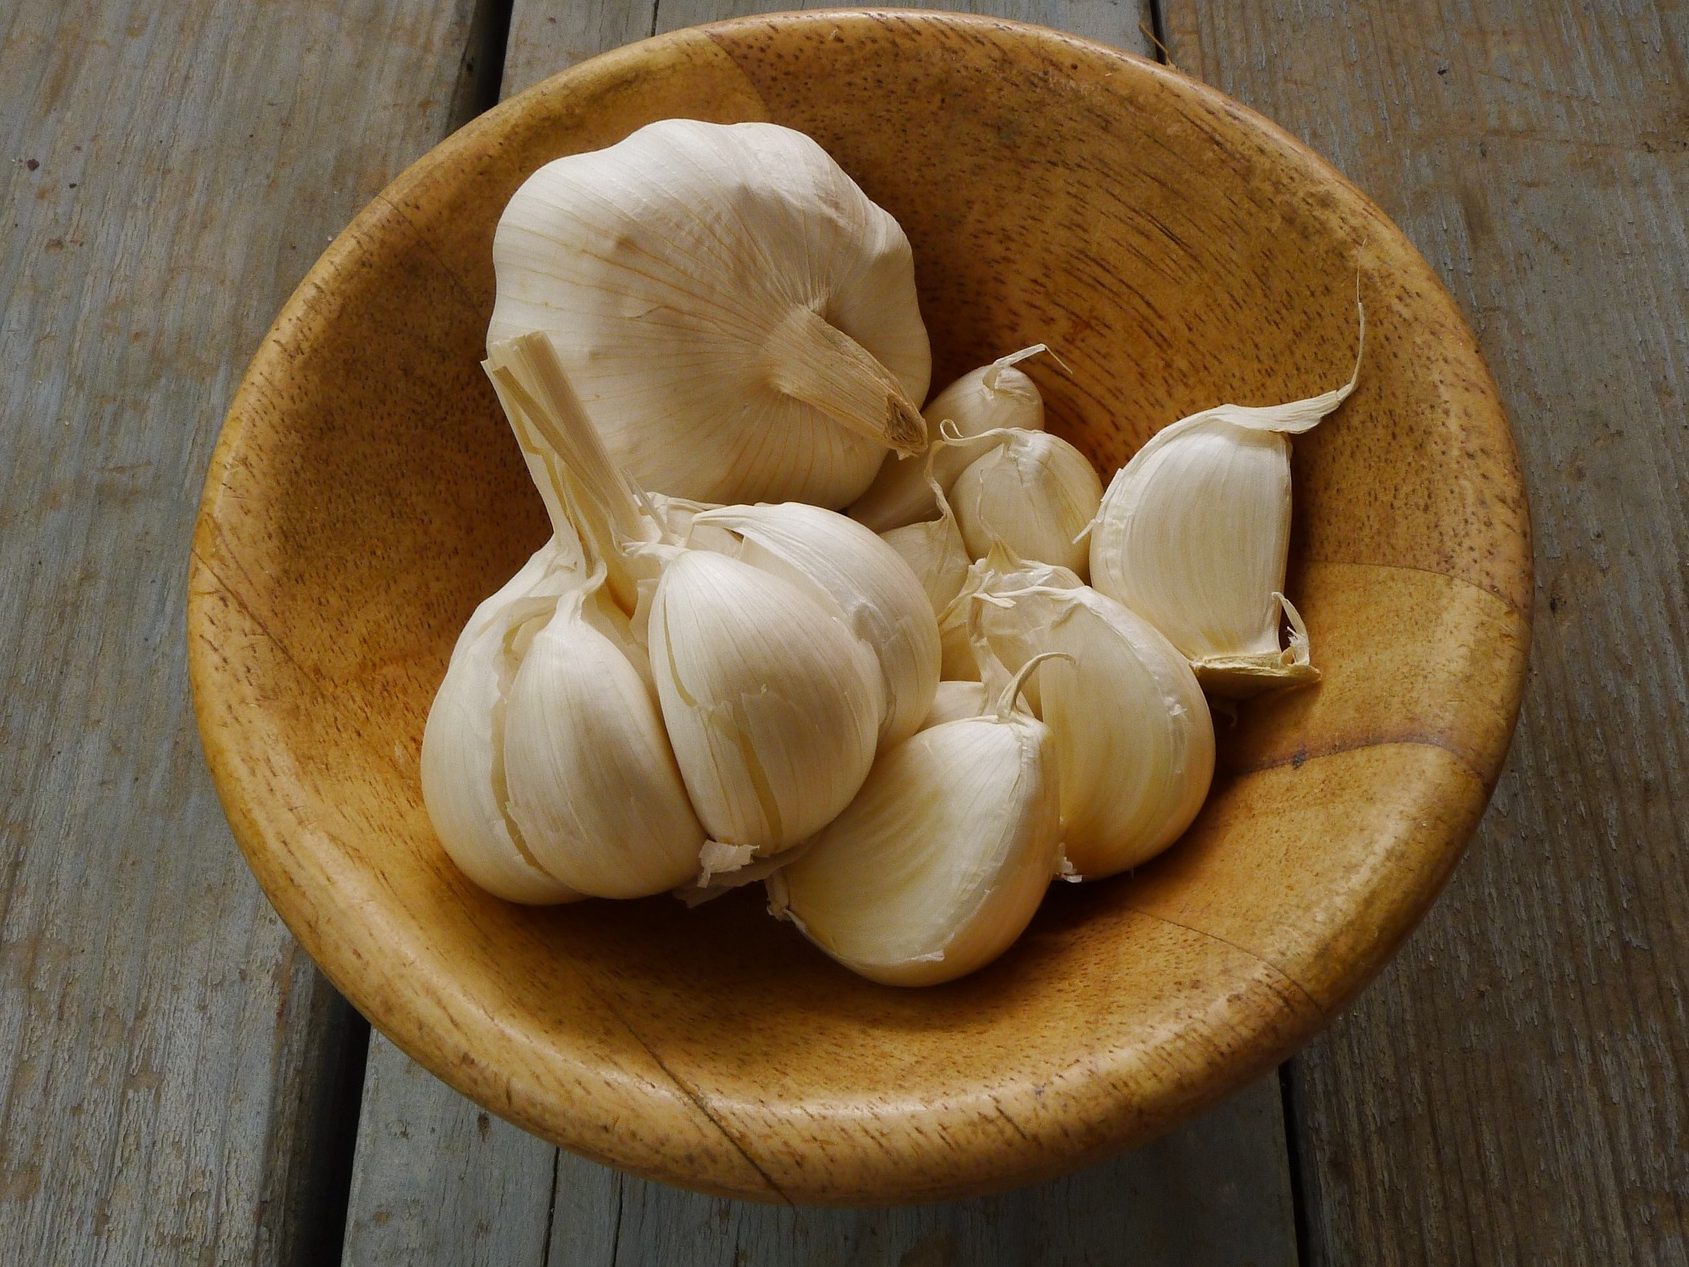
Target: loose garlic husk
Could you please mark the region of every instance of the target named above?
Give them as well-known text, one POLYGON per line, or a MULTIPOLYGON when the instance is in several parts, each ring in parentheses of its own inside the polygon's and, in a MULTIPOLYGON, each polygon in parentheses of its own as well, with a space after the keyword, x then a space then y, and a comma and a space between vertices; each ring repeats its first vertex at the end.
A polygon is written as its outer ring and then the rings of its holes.
POLYGON ((841 515, 801 503, 717 508, 694 514, 692 529, 722 528, 744 539, 737 556, 745 562, 809 588, 814 596, 837 609, 847 628, 876 656, 881 673, 885 707, 878 736, 881 743, 894 743, 917 731, 926 714, 939 678, 940 649, 936 619, 923 586, 896 551, 865 527, 841 515))
POLYGON ((508 813, 504 771, 504 719, 509 688, 518 666, 510 642, 527 623, 548 619, 560 594, 581 582, 569 543, 553 538, 507 583, 479 605, 458 640, 428 715, 421 747, 420 780, 426 810, 444 849, 457 867, 477 886, 503 899, 532 905, 573 901, 582 896, 540 867, 508 813))
MULTIPOLYGON (((1042 343, 1000 358, 991 364, 968 372, 937 394, 922 411, 930 439, 948 421, 962 437, 1009 428, 1039 431, 1044 429, 1044 405, 1035 382, 1016 366, 1019 362, 1048 350, 1042 343)), ((973 456, 963 449, 944 448, 932 453, 930 467, 892 454, 884 462, 872 485, 849 509, 850 516, 881 534, 931 518, 938 508, 930 482, 935 479, 941 492, 947 493, 973 456)))
MULTIPOLYGON (((1066 567, 1083 579, 1087 576, 1089 548, 1083 537, 1097 515, 1102 493, 1101 481, 1088 460, 1071 444, 1048 432, 1009 430, 985 433, 971 439, 996 441, 962 470, 950 491, 957 520, 970 555, 978 559, 1000 542, 1021 557, 1066 567)), ((946 429, 944 438, 954 443, 968 439, 946 429)))
POLYGON ((939 518, 926 522, 914 523, 880 532, 881 538, 901 556, 921 583, 935 617, 941 615, 955 598, 965 582, 971 561, 948 499, 941 490, 933 489, 940 513, 939 518))
POLYGON ((649 620, 651 663, 664 720, 695 811, 714 841, 750 847, 760 856, 784 850, 816 833, 851 801, 873 762, 883 709, 880 669, 871 651, 798 584, 729 556, 689 550, 668 563, 657 583, 649 620))
POLYGON ((531 634, 507 695, 504 755, 510 814, 534 858, 546 871, 580 893, 604 898, 635 898, 669 890, 696 873, 705 836, 690 803, 665 729, 643 649, 634 643, 624 618, 603 598, 601 572, 559 598, 555 613, 531 634))
POLYGON ((882 753, 856 797, 795 862, 768 879, 772 912, 790 920, 825 953, 864 977, 891 985, 930 985, 954 979, 983 966, 1002 953, 1024 930, 1061 863, 1058 843, 1059 805, 1052 740, 1045 725, 1015 703, 1021 683, 1038 662, 1032 661, 1005 688, 992 712, 927 728, 882 753))
POLYGON ((1023 576, 1011 570, 989 577, 974 602, 977 630, 1003 664, 1013 669, 1046 652, 1065 653, 1064 660, 1044 667, 1033 704, 1052 734, 1060 793, 1063 850, 1077 875, 1089 880, 1111 875, 1145 862, 1177 839, 1200 809, 1211 783, 1216 749, 1209 711, 1196 677, 1176 648, 1147 622, 1122 605, 1087 586, 1022 585, 1023 576))
POLYGON ((614 461, 642 486, 710 502, 798 500, 837 507, 856 499, 872 481, 888 449, 917 453, 926 446, 919 405, 930 383, 930 350, 917 303, 910 246, 900 227, 808 136, 768 123, 717 124, 670 118, 652 123, 607 149, 560 158, 537 170, 516 192, 501 217, 492 245, 498 289, 487 344, 535 330, 546 332, 614 461))
MULTIPOLYGON (((1309 399, 1264 408, 1226 404, 1183 418, 1160 431, 1112 478, 1089 537, 1091 574, 1094 585, 1149 620, 1190 660, 1203 686, 1214 694, 1237 697, 1318 679, 1303 619, 1284 594, 1291 516, 1290 436, 1310 430, 1349 396, 1359 376, 1360 350, 1353 373, 1342 387, 1309 399), (1289 646, 1280 648, 1280 622, 1290 624, 1289 646)), ((1364 310, 1360 338, 1364 348, 1364 310)))

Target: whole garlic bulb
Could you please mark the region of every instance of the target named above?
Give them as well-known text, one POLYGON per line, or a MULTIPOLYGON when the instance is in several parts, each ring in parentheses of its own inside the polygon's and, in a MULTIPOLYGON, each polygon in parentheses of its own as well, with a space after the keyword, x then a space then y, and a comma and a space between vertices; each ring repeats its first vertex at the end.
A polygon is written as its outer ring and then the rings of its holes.
MULTIPOLYGON (((534 332, 496 346, 486 365, 522 446, 557 455, 542 468, 558 484, 549 503, 564 506, 588 564, 605 572, 604 590, 634 638, 649 647, 649 666, 666 730, 693 810, 718 849, 699 859, 702 871, 714 872, 789 848, 817 830, 847 803, 868 773, 886 706, 881 666, 874 653, 847 625, 840 605, 828 599, 818 573, 796 582, 781 574, 793 566, 767 550, 772 568, 690 545, 672 533, 672 525, 689 513, 688 533, 720 533, 723 523, 700 522, 719 512, 804 555, 757 507, 723 507, 711 512, 641 496, 611 459, 575 396, 549 339, 534 332)), ((903 607, 923 607, 910 576, 903 607)), ((812 507, 802 512, 848 524, 844 517, 812 507)))
MULTIPOLYGON (((1006 428, 1042 431, 1044 427, 1044 404, 1035 382, 1016 364, 1049 349, 1038 343, 966 373, 937 394, 922 411, 929 437, 937 436, 946 422, 965 438, 1006 428)), ((930 467, 893 455, 887 457, 869 489, 848 509, 851 517, 882 533, 930 519, 938 509, 932 482, 936 481, 939 493, 947 493, 973 455, 963 448, 940 447, 930 455, 930 467)))
POLYGON ((916 453, 926 446, 918 405, 930 383, 930 349, 916 298, 910 243, 892 217, 873 203, 813 139, 768 123, 717 124, 671 118, 645 126, 615 146, 558 159, 535 172, 511 198, 495 233, 496 302, 488 334, 489 346, 536 329, 548 335, 613 460, 641 486, 715 503, 796 500, 837 508, 867 488, 889 449, 916 453))
POLYGON ((540 866, 509 813, 504 782, 504 717, 509 689, 519 663, 509 644, 526 623, 548 619, 560 594, 581 582, 568 543, 552 538, 505 585, 478 606, 459 638, 428 715, 421 747, 420 780, 426 810, 444 849, 459 869, 480 888, 507 900, 530 904, 564 903, 582 897, 540 866))
POLYGON ((1061 863, 1058 844, 1059 804, 1053 745, 1047 727, 1014 702, 1032 662, 1005 689, 993 711, 925 729, 882 753, 854 801, 817 836, 800 858, 768 879, 772 911, 793 921, 826 954, 871 980, 894 985, 927 985, 952 980, 985 965, 1004 951, 1024 930, 1061 863))

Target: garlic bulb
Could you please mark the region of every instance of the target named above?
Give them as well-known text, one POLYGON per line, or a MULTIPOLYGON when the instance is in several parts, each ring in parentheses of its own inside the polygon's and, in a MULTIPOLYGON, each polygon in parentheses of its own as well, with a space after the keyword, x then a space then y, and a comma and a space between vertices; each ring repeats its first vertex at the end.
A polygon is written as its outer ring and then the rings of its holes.
POLYGON ((1012 430, 990 434, 997 442, 967 465, 957 477, 951 491, 957 521, 971 556, 980 558, 999 542, 1023 558, 1064 566, 1084 579, 1088 570, 1088 547, 1083 538, 1097 512, 1102 493, 1102 483, 1088 460, 1073 445, 1047 432, 1012 430))
MULTIPOLYGON (((937 394, 922 411, 929 437, 936 436, 947 421, 965 438, 1006 428, 1043 430, 1045 406, 1034 381, 1015 365, 1048 349, 1041 343, 1001 358, 988 365, 968 372, 937 394)), ((933 453, 931 468, 893 454, 885 459, 872 485, 849 509, 850 516, 881 533, 931 518, 937 508, 929 479, 937 480, 940 492, 948 492, 972 456, 964 449, 942 448, 933 453)))
MULTIPOLYGON (((870 767, 884 708, 881 671, 874 654, 815 591, 729 555, 691 547, 668 531, 677 510, 671 502, 661 519, 651 498, 641 496, 613 464, 575 396, 547 338, 535 332, 496 347, 487 366, 524 448, 542 447, 557 457, 544 468, 559 479, 556 500, 565 506, 589 564, 604 571, 605 611, 618 638, 623 618, 629 638, 649 646, 648 663, 664 726, 693 811, 716 845, 748 847, 760 856, 788 848, 813 833, 849 801, 870 767)), ((697 511, 690 527, 701 532, 723 531, 722 524, 699 524, 697 511)), ((716 870, 721 851, 711 850, 701 869, 716 870)), ((728 507, 749 521, 751 508, 728 507)))
POLYGON ((810 589, 813 596, 835 608, 847 626, 878 659, 885 703, 879 735, 881 743, 894 743, 917 731, 927 712, 939 677, 940 648, 936 619, 923 587, 896 551, 867 528, 836 513, 799 502, 711 509, 694 515, 693 528, 724 528, 744 538, 738 558, 810 589))
POLYGON ((492 247, 498 288, 487 344, 536 330, 546 333, 615 463, 643 486, 709 502, 800 500, 835 507, 851 502, 870 484, 889 448, 908 453, 925 448, 924 424, 916 407, 930 384, 930 350, 917 303, 910 246, 894 219, 872 202, 814 141, 795 131, 767 123, 717 124, 672 118, 647 125, 614 146, 549 162, 521 185, 501 216, 492 247))
POLYGON ((509 686, 517 668, 509 642, 527 623, 548 618, 559 594, 580 582, 567 544, 553 538, 508 582, 477 608, 458 640, 428 715, 421 747, 420 778, 425 807, 444 849, 460 870, 479 887, 506 900, 534 904, 566 902, 581 896, 540 867, 508 813, 504 774, 504 717, 509 686))
POLYGON ((888 985, 930 985, 960 977, 999 956, 1024 931, 1059 865, 1059 809, 1053 746, 1047 727, 1014 703, 1022 676, 1007 686, 993 712, 931 727, 884 751, 850 806, 820 833, 803 856, 768 880, 772 911, 793 921, 823 952, 860 974, 888 985))
POLYGON ((1350 396, 1359 373, 1359 351, 1353 374, 1342 387, 1309 399, 1265 407, 1222 405, 1174 422, 1154 436, 1112 479, 1091 532, 1090 563, 1094 585, 1148 619, 1191 661, 1205 689, 1232 697, 1316 679, 1306 628, 1284 591, 1291 515, 1290 442, 1287 437, 1309 430, 1350 396), (1280 648, 1280 620, 1290 624, 1289 647, 1280 648))
POLYGON ((692 809, 664 727, 643 650, 632 641, 625 618, 604 600, 601 572, 560 597, 554 614, 531 634, 508 693, 504 751, 510 815, 533 857, 546 871, 580 893, 605 898, 638 898, 671 889, 697 872, 705 835, 692 809))
POLYGON ((881 532, 880 537, 901 556, 921 583, 935 616, 941 615, 959 593, 966 578, 971 561, 948 500, 941 491, 934 490, 940 512, 939 518, 927 522, 913 523, 881 532))
POLYGON ((1074 870, 1088 880, 1111 875, 1144 862, 1178 838, 1200 809, 1212 778, 1216 748, 1207 704, 1190 666, 1166 638, 1129 609, 1089 587, 1019 586, 1020 578, 1009 572, 986 579, 985 592, 1009 603, 975 602, 975 619, 992 652, 1012 669, 1045 652, 1066 653, 1066 660, 1046 665, 1038 677, 1037 712, 1052 734, 1060 792, 1063 848, 1074 870))
POLYGON ((843 809, 861 785, 873 761, 883 710, 881 672, 872 652, 798 584, 737 559, 704 551, 685 551, 665 567, 656 586, 649 622, 651 664, 665 723, 694 809, 711 838, 727 844, 752 846, 759 855, 778 852, 814 834, 843 809))

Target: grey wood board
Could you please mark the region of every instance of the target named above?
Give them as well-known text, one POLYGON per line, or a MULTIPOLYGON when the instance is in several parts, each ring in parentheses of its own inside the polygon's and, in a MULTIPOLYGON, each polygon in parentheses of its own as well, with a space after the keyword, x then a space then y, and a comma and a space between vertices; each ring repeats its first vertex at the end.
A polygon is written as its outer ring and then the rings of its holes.
POLYGON ((200 482, 232 387, 273 314, 330 234, 449 125, 470 4, 311 0, 276 8, 193 0, 170 5, 23 0, 0 9, 0 208, 0 306, 7 371, 0 384, 0 920, 0 1256, 6 1263, 293 1262, 317 1259, 336 1239, 345 1123, 337 1082, 356 1033, 349 1014, 271 912, 232 842, 198 749, 184 676, 185 565, 200 482))
POLYGON ((1355 1008, 1291 1066, 1312 1261, 1318 1263, 1689 1262, 1689 1023, 1689 878, 1686 612, 1689 455, 1689 7, 1636 0, 1601 6, 1497 0, 1312 0, 1289 9, 1168 2, 1165 37, 1176 63, 1270 115, 1332 159, 1407 230, 1470 316, 1510 409, 1532 497, 1537 567, 1532 673, 1512 756, 1471 852, 1424 926, 1355 1008))
POLYGON ((343 1262, 364 1267, 418 1263, 512 1267, 545 1262, 558 1149, 481 1109, 446 1087, 377 1033, 371 1039, 358 1132, 356 1161, 350 1193, 343 1262))
MULTIPOLYGON (((542 1145, 482 1111, 422 1071, 396 1048, 379 1039, 370 1048, 344 1259, 350 1265, 414 1262, 597 1265, 668 1262, 717 1263, 1103 1264, 1130 1258, 1194 1264, 1294 1264, 1297 1250, 1278 1079, 1270 1077, 1149 1148, 1046 1185, 980 1201, 875 1210, 780 1209, 712 1198, 641 1180, 542 1145), (555 1187, 536 1192, 534 1177, 555 1165, 555 1187), (490 1211, 499 1212, 500 1230, 484 1230, 490 1211)), ((767 8, 667 0, 659 7, 609 2, 578 4, 520 0, 513 10, 504 81, 506 96, 596 52, 651 34, 767 8)), ((1147 7, 1090 2, 967 7, 1064 28, 1134 51, 1147 51, 1147 7)))

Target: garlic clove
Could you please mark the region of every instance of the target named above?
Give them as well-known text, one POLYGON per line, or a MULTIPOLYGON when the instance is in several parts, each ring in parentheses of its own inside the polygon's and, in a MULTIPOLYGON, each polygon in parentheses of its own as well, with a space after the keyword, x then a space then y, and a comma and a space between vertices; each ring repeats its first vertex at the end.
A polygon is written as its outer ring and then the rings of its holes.
MULTIPOLYGON (((1290 435, 1305 433, 1342 404, 1356 385, 1360 363, 1360 350, 1349 382, 1317 397, 1269 407, 1224 405, 1183 418, 1160 431, 1114 476, 1103 499, 1089 538, 1093 584, 1150 621, 1191 661, 1206 689, 1232 697, 1317 679, 1305 626, 1284 597, 1291 517, 1290 435), (1281 648, 1279 628, 1287 618, 1293 631, 1289 645, 1281 648)), ((1364 310, 1361 315, 1361 344, 1364 348, 1364 310)))
POLYGON ((504 724, 507 694, 517 666, 509 647, 511 637, 529 622, 548 618, 560 593, 579 581, 554 537, 509 582, 477 608, 459 638, 429 712, 421 747, 420 778, 425 807, 440 842, 455 865, 477 886, 501 898, 530 905, 576 901, 581 895, 545 871, 533 856, 506 810, 504 724))
POLYGON ((696 872, 705 835, 690 805, 651 685, 633 661, 644 656, 593 580, 562 596, 554 615, 532 634, 512 683, 505 718, 505 772, 510 814, 534 858, 544 869, 580 893, 604 898, 636 898, 670 890, 696 872))
MULTIPOLYGON (((948 421, 964 437, 1004 428, 1043 430, 1045 407, 1035 382, 1015 365, 1019 362, 1048 349, 1040 343, 968 372, 937 394, 922 412, 929 438, 939 435, 941 426, 948 421)), ((881 533, 930 519, 938 508, 923 465, 891 455, 884 461, 872 485, 849 509, 850 516, 881 533)), ((942 448, 933 455, 931 476, 945 493, 974 456, 964 449, 942 448)))
POLYGON ((1179 837, 1200 809, 1212 780, 1215 746, 1210 714, 1198 681, 1180 652, 1142 617, 1091 588, 1018 587, 998 581, 993 588, 1012 605, 977 604, 977 620, 991 650, 1012 670, 1042 653, 1063 652, 1070 658, 1046 665, 1038 675, 1037 712, 1052 733, 1060 791, 1063 846, 1074 870, 1088 880, 1115 874, 1148 860, 1179 837))
POLYGON ((984 682, 975 680, 947 680, 939 683, 931 706, 921 728, 926 729, 952 721, 979 716, 987 710, 988 692, 984 682))
POLYGON ((873 654, 807 591, 791 581, 724 555, 694 550, 681 553, 664 570, 654 589, 649 618, 650 659, 663 717, 694 811, 711 838, 724 844, 753 846, 761 856, 787 848, 816 833, 851 800, 872 763, 883 710, 881 673, 873 654))
POLYGON ((952 517, 945 517, 929 522, 912 524, 888 530, 880 534, 882 540, 901 557, 921 583, 935 617, 943 611, 958 594, 966 577, 970 561, 959 530, 952 517))
POLYGON ((930 466, 939 455, 947 450, 940 444, 930 448, 926 460, 928 489, 940 516, 934 521, 909 524, 882 532, 881 538, 903 557, 922 584, 935 616, 941 616, 960 592, 966 580, 971 561, 947 495, 931 475, 930 466))
MULTIPOLYGON (((976 602, 1006 603, 996 594, 1033 587, 1076 588, 1085 584, 1076 573, 1062 566, 1023 560, 1002 543, 996 543, 983 558, 972 563, 960 591, 939 617, 942 680, 971 681, 980 679, 970 622, 976 602)), ((1038 681, 1034 677, 1023 686, 1027 698, 1036 712, 1038 697, 1038 681)))
POLYGON ((825 953, 864 977, 891 985, 929 985, 955 979, 988 963, 1008 948, 1029 923, 1052 877, 1059 871, 1059 806, 1053 747, 1047 727, 1012 703, 1016 681, 996 712, 929 728, 883 751, 857 796, 796 861, 769 879, 771 910, 792 922, 825 953))
POLYGON ((669 119, 652 123, 607 149, 559 158, 530 176, 503 211, 492 245, 498 292, 488 333, 489 346, 527 331, 545 332, 614 460, 643 486, 705 501, 797 500, 842 507, 868 487, 889 447, 913 453, 926 445, 918 406, 930 383, 930 348, 919 310, 909 240, 810 137, 778 125, 669 119))
POLYGON ((1097 513, 1102 494, 1102 483, 1087 458, 1067 441, 1043 431, 1009 431, 976 457, 957 476, 950 493, 957 521, 970 555, 980 558, 1001 542, 1021 557, 1066 567, 1083 580, 1088 572, 1089 548, 1083 537, 1097 513))
POLYGON ((809 589, 812 596, 835 609, 847 628, 878 658, 885 702, 879 737, 882 743, 896 742, 917 730, 928 710, 939 676, 940 649, 937 623, 924 589, 897 552, 867 528, 837 513, 800 503, 723 507, 698 513, 692 521, 694 529, 727 529, 745 539, 738 558, 809 589))

